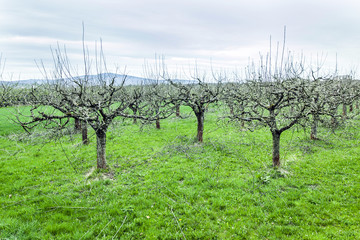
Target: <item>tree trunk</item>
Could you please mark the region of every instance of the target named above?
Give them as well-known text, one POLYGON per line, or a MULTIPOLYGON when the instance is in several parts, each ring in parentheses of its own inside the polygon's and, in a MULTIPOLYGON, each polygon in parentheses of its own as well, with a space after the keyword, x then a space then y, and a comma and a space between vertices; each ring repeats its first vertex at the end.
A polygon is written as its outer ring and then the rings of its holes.
POLYGON ((314 140, 318 140, 317 135, 317 129, 319 118, 320 117, 316 114, 313 114, 313 119, 311 124, 311 128, 310 139, 314 140))
POLYGON ((338 105, 333 109, 331 111, 331 126, 333 131, 336 127, 337 129, 338 123, 337 118, 336 118, 338 110, 339 105, 338 105))
POLYGON ((273 146, 273 152, 272 150, 273 157, 272 155, 273 165, 275 167, 279 167, 280 165, 280 137, 281 133, 278 131, 274 130, 273 132, 272 130, 273 146))
MULTIPOLYGON (((137 110, 134 108, 132 108, 133 114, 135 117, 137 114, 137 110)), ((137 118, 133 118, 133 124, 136 124, 137 122, 137 118)))
MULTIPOLYGON (((245 121, 243 120, 241 120, 241 127, 244 128, 245 126, 245 121)), ((243 119, 244 115, 244 114, 242 114, 241 116, 243 119)))
POLYGON ((347 115, 347 108, 346 104, 343 104, 343 117, 346 117, 347 115))
POLYGON ((197 138, 198 142, 203 142, 203 138, 204 122, 204 112, 200 112, 196 114, 197 120, 197 138))
POLYGON ((96 132, 97 142, 97 168, 100 169, 105 169, 107 168, 106 157, 106 132, 103 130, 98 129, 96 132))
POLYGON ((176 117, 180 117, 180 106, 178 103, 176 106, 176 117))
POLYGON ((87 127, 87 123, 85 121, 81 121, 81 128, 82 138, 82 142, 84 145, 88 145, 89 143, 88 134, 87 127))
POLYGON ((160 125, 160 120, 158 119, 156 119, 156 129, 160 129, 161 128, 160 125))
POLYGON ((353 112, 353 105, 352 103, 349 107, 349 112, 353 112))
POLYGON ((76 132, 81 130, 81 123, 80 119, 76 118, 73 120, 75 120, 74 127, 74 129, 76 132))

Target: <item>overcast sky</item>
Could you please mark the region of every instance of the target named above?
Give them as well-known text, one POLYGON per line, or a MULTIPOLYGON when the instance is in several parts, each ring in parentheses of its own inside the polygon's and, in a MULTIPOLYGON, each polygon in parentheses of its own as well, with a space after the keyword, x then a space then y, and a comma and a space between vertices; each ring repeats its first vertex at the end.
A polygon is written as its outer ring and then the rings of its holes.
POLYGON ((131 75, 142 75, 144 60, 152 61, 155 54, 165 56, 168 65, 180 68, 196 63, 203 68, 211 64, 213 68, 221 68, 227 70, 244 67, 249 59, 258 59, 259 52, 266 53, 269 49, 270 35, 275 46, 277 41, 282 42, 283 28, 287 27, 286 47, 299 55, 303 52, 308 60, 315 61, 318 56, 327 56, 326 67, 330 68, 335 66, 336 54, 339 67, 343 72, 357 69, 360 62, 360 1, 356 0, 331 1, 325 0, 224 0, 220 1, 204 0, 183 0, 179 1, 163 0, 55 0, 0 0, 0 52, 6 60, 4 77, 13 74, 14 80, 43 77, 34 62, 42 60, 46 66, 51 67, 51 47, 56 48, 56 44, 65 45, 74 65, 80 64, 82 42, 82 22, 84 22, 86 43, 90 49, 94 49, 95 42, 101 38, 109 69, 116 66, 122 69, 126 66, 126 72, 131 75))

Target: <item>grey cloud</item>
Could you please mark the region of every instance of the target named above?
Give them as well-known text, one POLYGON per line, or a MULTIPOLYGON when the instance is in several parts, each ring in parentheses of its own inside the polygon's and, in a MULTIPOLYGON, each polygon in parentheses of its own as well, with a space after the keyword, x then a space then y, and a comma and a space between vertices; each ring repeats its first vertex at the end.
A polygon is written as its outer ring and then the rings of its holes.
MULTIPOLYGON (((155 53, 162 53, 175 58, 198 58, 207 59, 215 56, 219 57, 225 52, 223 61, 233 51, 240 48, 249 48, 255 53, 261 49, 252 49, 265 43, 267 49, 270 34, 274 41, 282 41, 282 29, 285 24, 288 30, 287 45, 298 49, 307 49, 323 51, 343 51, 349 59, 356 53, 360 55, 360 50, 357 46, 360 39, 360 32, 356 30, 360 23, 360 18, 357 13, 360 3, 354 0, 345 0, 341 2, 302 0, 285 1, 279 0, 270 1, 260 0, 244 1, 234 0, 218 1, 206 0, 189 1, 191 0, 173 1, 158 0, 146 1, 135 0, 129 1, 103 0, 55 1, 39 0, 35 1, 19 0, 0 0, 0 4, 4 7, 0 11, 0 42, 0 52, 10 52, 12 56, 5 56, 22 61, 48 55, 49 46, 41 47, 35 42, 29 43, 3 44, 6 39, 15 36, 39 37, 53 39, 52 44, 74 41, 68 49, 76 52, 82 44, 74 44, 81 41, 82 31, 81 23, 85 21, 85 28, 86 40, 90 42, 97 40, 101 37, 105 43, 111 43, 112 49, 104 49, 112 56, 123 56, 129 59, 136 59, 140 62, 145 58, 155 53), (28 57, 17 57, 25 53, 28 57), (209 56, 205 54, 214 54, 209 56)), ((235 59, 236 55, 229 58, 235 59)))

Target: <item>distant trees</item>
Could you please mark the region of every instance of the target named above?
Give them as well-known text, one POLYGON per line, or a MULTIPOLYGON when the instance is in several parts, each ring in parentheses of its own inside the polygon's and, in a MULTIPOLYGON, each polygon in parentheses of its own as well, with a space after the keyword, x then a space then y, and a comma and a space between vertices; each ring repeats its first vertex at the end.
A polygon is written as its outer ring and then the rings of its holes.
POLYGON ((334 79, 335 91, 338 97, 338 102, 342 107, 342 114, 344 119, 347 117, 348 113, 348 106, 351 113, 353 110, 353 103, 357 100, 358 100, 360 94, 359 85, 358 81, 352 79, 351 75, 348 75, 344 76, 338 77, 334 79))
POLYGON ((0 55, 0 107, 6 107, 11 105, 14 101, 14 87, 15 85, 11 82, 7 82, 3 81, 3 75, 5 64, 5 63, 1 54, 0 55))
MULTIPOLYGON (((132 86, 131 97, 133 101, 129 104, 129 108, 131 109, 132 113, 134 116, 138 115, 140 110, 141 102, 144 101, 144 86, 142 85, 138 86, 132 86)), ((133 118, 133 121, 134 125, 137 121, 137 118, 133 118)))
POLYGON ((144 99, 147 103, 150 108, 155 112, 157 116, 154 121, 155 121, 155 125, 156 129, 161 129, 161 125, 160 121, 163 117, 156 113, 162 113, 160 112, 164 111, 164 106, 168 106, 168 110, 165 111, 167 115, 163 115, 164 117, 169 116, 174 113, 174 110, 175 106, 173 105, 173 101, 174 93, 169 85, 169 84, 162 82, 161 84, 160 82, 156 80, 152 80, 152 82, 147 85, 146 88, 147 89, 146 94, 144 99))
POLYGON ((176 106, 181 105, 187 106, 191 108, 197 120, 197 131, 196 138, 198 142, 203 142, 204 125, 205 117, 205 113, 209 106, 211 104, 219 101, 223 88, 222 86, 221 79, 213 77, 212 79, 206 79, 205 75, 201 77, 193 77, 193 83, 186 84, 182 84, 173 80, 169 78, 167 80, 174 87, 175 91, 173 94, 173 100, 176 106))
POLYGON ((314 140, 318 140, 318 125, 329 117, 334 123, 339 116, 337 110, 339 103, 339 96, 337 92, 336 85, 336 81, 333 76, 325 77, 316 77, 312 73, 313 78, 309 81, 307 89, 307 95, 309 99, 309 108, 307 112, 307 117, 305 120, 307 126, 311 125, 310 126, 310 139, 314 140))
POLYGON ((0 107, 6 107, 10 106, 15 103, 17 99, 16 98, 14 89, 15 85, 12 83, 5 82, 1 82, 0 85, 0 107))

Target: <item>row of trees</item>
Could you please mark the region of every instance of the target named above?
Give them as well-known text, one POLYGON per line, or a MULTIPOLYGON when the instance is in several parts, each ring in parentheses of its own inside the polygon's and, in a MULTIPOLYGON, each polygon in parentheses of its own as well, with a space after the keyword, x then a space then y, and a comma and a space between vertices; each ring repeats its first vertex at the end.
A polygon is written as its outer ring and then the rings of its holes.
MULTIPOLYGON (((174 113, 179 114, 179 105, 190 107, 197 120, 197 131, 196 138, 198 142, 203 142, 205 113, 212 103, 220 102, 226 106, 229 110, 225 117, 244 122, 251 122, 268 128, 272 135, 273 146, 272 155, 273 166, 280 167, 280 138, 282 133, 298 124, 311 123, 311 139, 317 139, 317 127, 320 121, 330 118, 334 125, 341 116, 338 112, 339 105, 345 106, 342 114, 346 114, 345 109, 357 101, 360 91, 360 86, 358 82, 350 77, 339 78, 334 75, 319 76, 319 69, 305 68, 304 61, 295 62, 289 53, 286 57, 283 51, 280 57, 276 57, 274 67, 272 63, 271 54, 261 58, 260 64, 249 64, 244 77, 235 75, 230 79, 227 75, 213 74, 209 77, 205 74, 193 74, 189 82, 181 82, 170 76, 162 65, 161 70, 152 71, 147 84, 136 86, 126 86, 126 77, 120 80, 113 77, 109 78, 105 60, 102 49, 95 59, 91 59, 88 52, 84 46, 84 58, 83 73, 81 77, 78 71, 74 71, 66 52, 58 48, 53 52, 54 60, 54 67, 51 73, 42 68, 46 80, 44 84, 38 85, 26 90, 19 101, 32 107, 29 112, 16 114, 16 120, 29 134, 35 126, 61 129, 74 120, 77 126, 81 126, 84 144, 88 144, 87 135, 87 124, 95 131, 97 144, 97 168, 107 168, 106 155, 106 135, 109 125, 117 118, 130 118, 135 122, 139 119, 143 121, 155 121, 160 129, 160 120, 168 117, 174 113), (91 66, 95 61, 95 67, 91 66)), ((6 98, 6 91, 2 91, 0 97, 6 98)))

